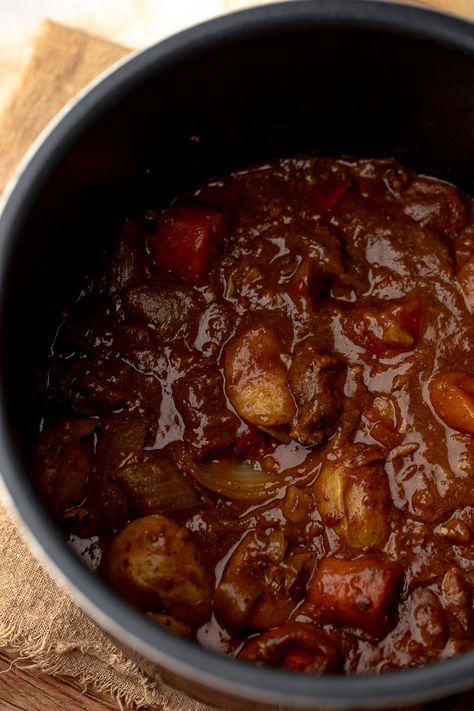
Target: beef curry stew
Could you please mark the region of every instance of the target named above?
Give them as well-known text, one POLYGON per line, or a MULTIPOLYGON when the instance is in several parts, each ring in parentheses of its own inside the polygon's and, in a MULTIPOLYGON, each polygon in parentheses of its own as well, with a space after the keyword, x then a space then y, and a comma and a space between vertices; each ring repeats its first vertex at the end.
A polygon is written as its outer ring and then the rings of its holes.
POLYGON ((352 160, 303 156, 266 163, 207 182, 158 213, 152 209, 127 222, 96 277, 87 281, 75 305, 64 314, 41 382, 44 418, 33 461, 33 478, 40 496, 85 561, 155 622, 206 646, 252 662, 308 672, 378 672, 448 658, 474 647, 474 214, 472 200, 447 183, 415 173, 392 160, 352 160))

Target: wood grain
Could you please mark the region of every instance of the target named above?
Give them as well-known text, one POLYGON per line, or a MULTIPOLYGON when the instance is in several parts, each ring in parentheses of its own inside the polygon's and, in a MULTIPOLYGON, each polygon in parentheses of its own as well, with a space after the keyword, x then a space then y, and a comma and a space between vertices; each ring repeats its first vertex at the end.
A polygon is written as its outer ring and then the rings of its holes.
POLYGON ((465 17, 472 19, 474 19, 474 4, 473 0, 415 0, 418 2, 432 8, 452 13, 456 13, 465 17))
MULTIPOLYGON (((11 664, 7 656, 0 653, 0 711, 109 711, 113 709, 118 710, 118 706, 114 702, 99 701, 84 693, 65 681, 59 680, 35 670, 19 669, 11 664)), ((461 696, 436 703, 426 707, 425 711, 474 711, 474 691, 461 696)), ((130 708, 123 711, 131 711, 130 708)))
POLYGON ((36 670, 19 669, 11 664, 7 657, 0 655, 0 711, 107 711, 118 708, 116 704, 97 701, 65 682, 41 673, 36 670))

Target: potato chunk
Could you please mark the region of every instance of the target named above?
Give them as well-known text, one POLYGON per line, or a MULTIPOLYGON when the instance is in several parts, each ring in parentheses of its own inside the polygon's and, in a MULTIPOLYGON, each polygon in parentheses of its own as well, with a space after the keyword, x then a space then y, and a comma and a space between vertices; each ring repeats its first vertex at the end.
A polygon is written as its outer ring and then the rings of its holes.
POLYGON ((380 559, 372 555, 367 555, 353 560, 345 560, 329 556, 321 561, 310 584, 309 601, 314 607, 316 617, 324 624, 329 623, 352 626, 362 629, 376 636, 382 636, 386 625, 388 611, 395 597, 403 571, 401 565, 380 559))
POLYGON ((276 426, 290 422, 295 414, 295 404, 289 389, 287 372, 281 359, 282 347, 276 330, 266 324, 254 325, 233 338, 226 348, 224 365, 227 393, 238 414, 246 421, 257 426, 276 426))
POLYGON ((346 545, 355 550, 378 549, 384 545, 389 533, 390 493, 388 480, 383 469, 383 453, 379 447, 362 444, 356 444, 347 448, 336 461, 327 461, 313 487, 317 506, 325 524, 333 529, 346 545))
POLYGON ((431 403, 437 415, 450 427, 461 432, 474 435, 474 375, 460 371, 452 371, 435 375, 431 380, 429 387, 431 403))
POLYGON ((126 526, 114 539, 107 554, 105 564, 105 573, 114 588, 135 604, 150 609, 163 609, 181 622, 194 627, 204 623, 210 616, 213 584, 212 575, 205 570, 200 553, 189 531, 171 520, 159 515, 151 515, 136 520, 126 526))
MULTIPOLYGON (((272 579, 278 566, 283 562, 287 546, 284 534, 280 531, 273 531, 268 534, 259 534, 255 531, 250 531, 239 544, 227 563, 214 597, 214 606, 218 617, 229 630, 238 632, 246 622, 251 609, 272 579)), ((290 613, 286 609, 285 614, 290 613)))

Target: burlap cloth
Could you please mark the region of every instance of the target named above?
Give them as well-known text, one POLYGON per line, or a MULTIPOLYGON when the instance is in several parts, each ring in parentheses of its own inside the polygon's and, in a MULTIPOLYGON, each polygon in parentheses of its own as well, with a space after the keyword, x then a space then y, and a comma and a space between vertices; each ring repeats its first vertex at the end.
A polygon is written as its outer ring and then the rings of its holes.
MULTIPOLYGON (((38 667, 43 671, 68 679, 81 688, 119 703, 123 707, 155 707, 168 711, 206 711, 207 707, 172 689, 155 676, 152 668, 138 667, 135 662, 127 658, 53 580, 31 553, 11 517, 0 503, 0 648, 9 654, 15 663, 38 667)), ((57 111, 97 74, 130 52, 121 45, 46 20, 30 46, 25 46, 13 62, 0 56, 0 84, 6 86, 13 83, 12 75, 21 73, 18 84, 0 118, 0 193, 19 160, 32 142, 57 111)), ((474 0, 425 0, 425 4, 463 14, 474 19, 474 0)), ((221 9, 240 7, 251 2, 224 3, 221 9)), ((0 673, 0 703, 2 681, 0 673)))

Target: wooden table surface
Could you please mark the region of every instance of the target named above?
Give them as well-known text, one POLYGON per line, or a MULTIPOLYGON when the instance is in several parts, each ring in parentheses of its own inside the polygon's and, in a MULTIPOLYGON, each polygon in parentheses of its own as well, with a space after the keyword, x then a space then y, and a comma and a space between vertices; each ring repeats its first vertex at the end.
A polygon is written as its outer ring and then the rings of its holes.
MULTIPOLYGON (((98 701, 90 696, 81 692, 69 684, 34 670, 20 669, 13 667, 5 655, 0 654, 0 711, 108 711, 119 708, 112 702, 98 701)), ((474 711, 474 691, 456 698, 431 705, 424 711, 474 711)))
MULTIPOLYGON (((98 701, 67 683, 41 673, 35 670, 22 669, 12 666, 8 657, 0 653, 0 711, 105 711, 118 708, 116 704, 105 701, 98 701)), ((431 705, 428 711, 474 711, 474 691, 457 698, 431 705)), ((462 14, 474 16, 474 0, 417 0, 424 4, 462 14)))
POLYGON ((117 708, 117 704, 97 701, 90 696, 85 695, 75 688, 68 684, 34 670, 23 670, 12 666, 8 657, 0 653, 0 711, 109 711, 117 708))

